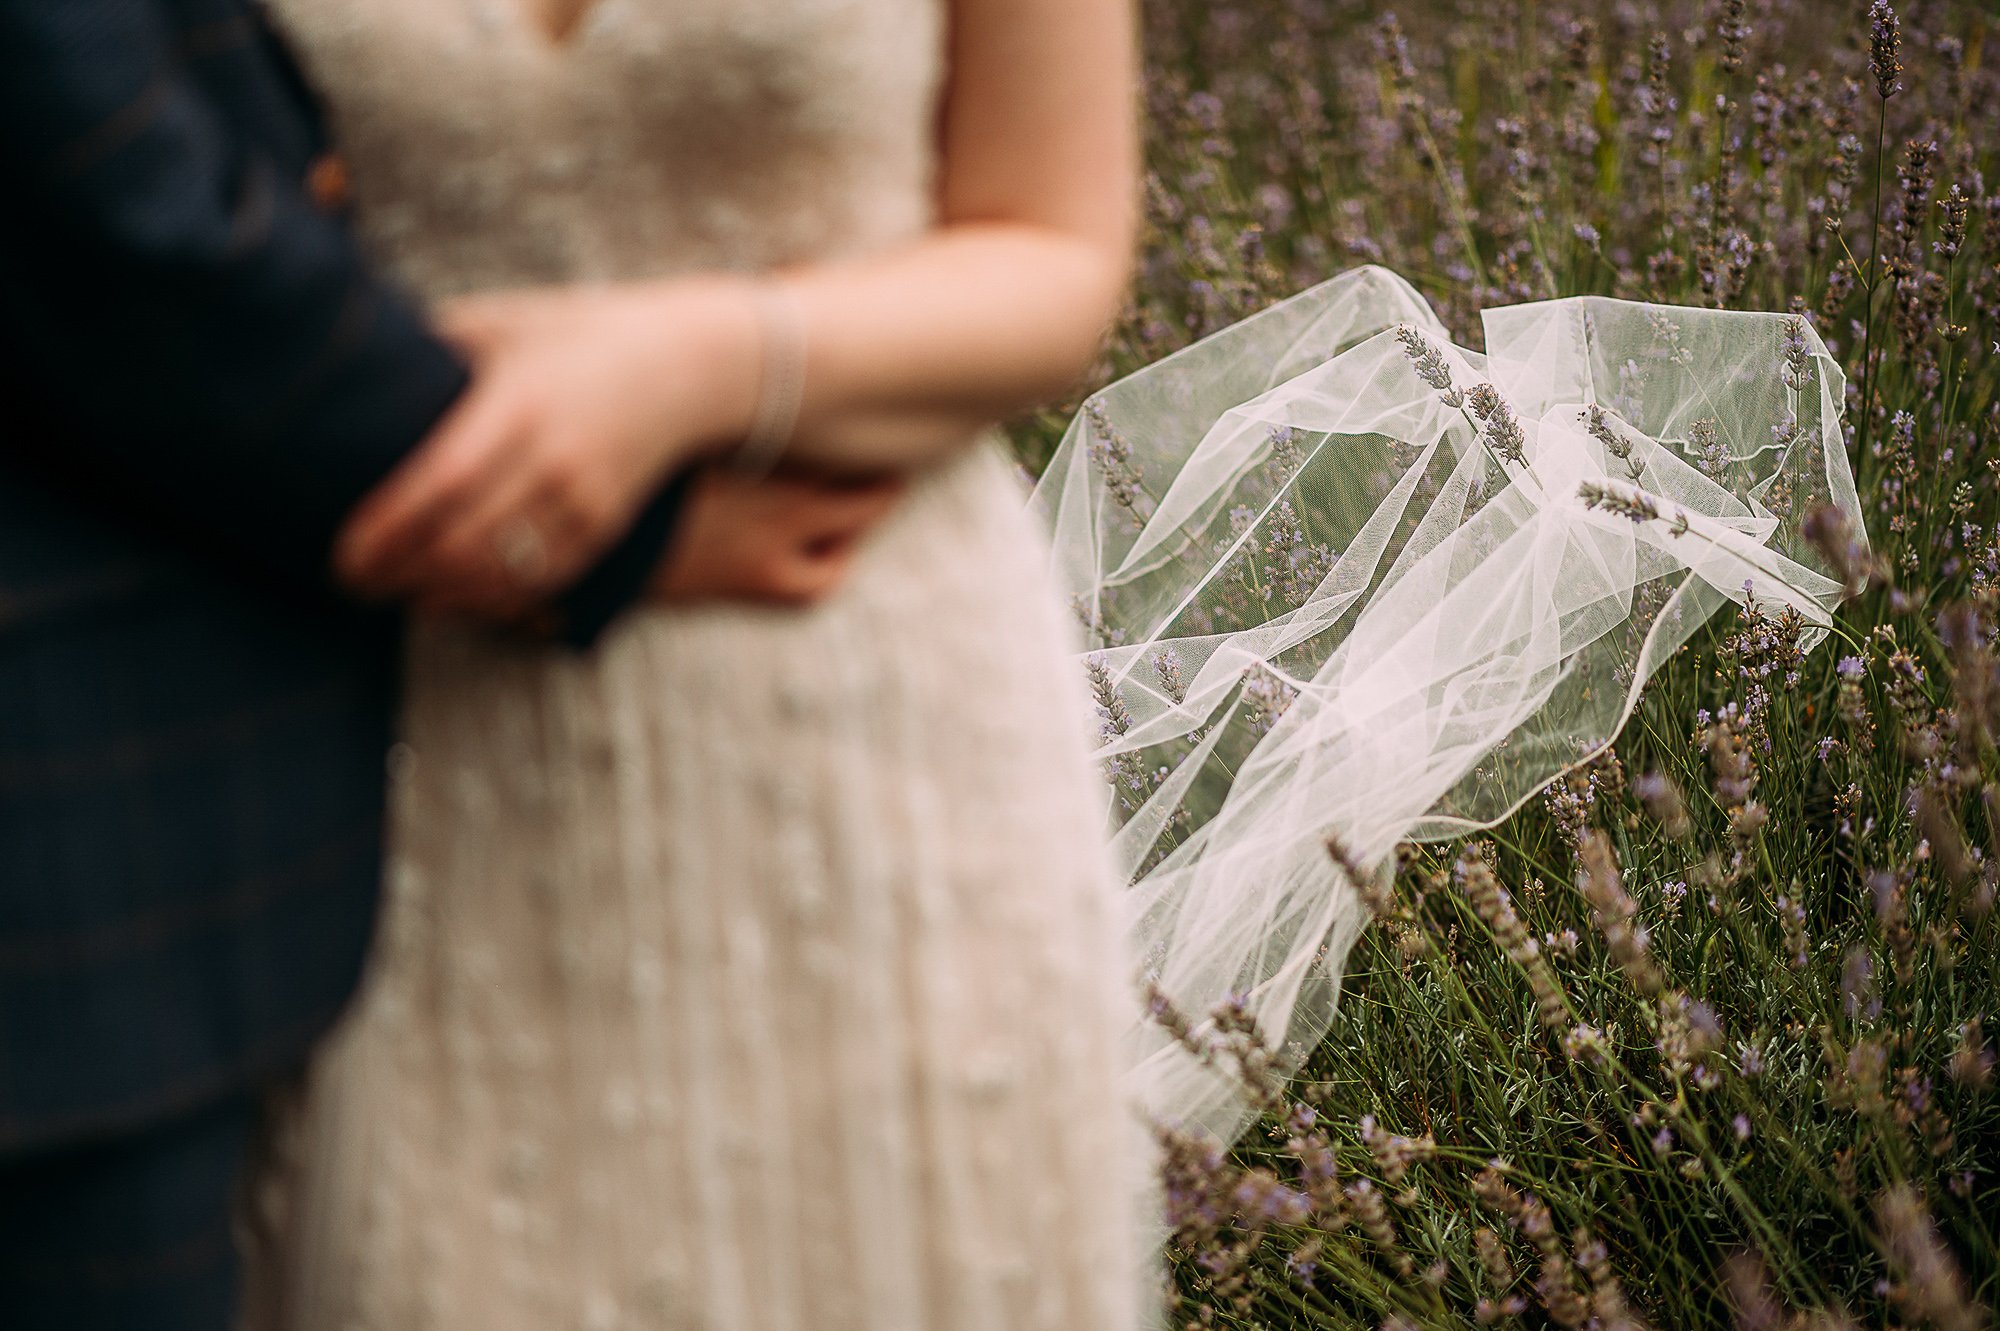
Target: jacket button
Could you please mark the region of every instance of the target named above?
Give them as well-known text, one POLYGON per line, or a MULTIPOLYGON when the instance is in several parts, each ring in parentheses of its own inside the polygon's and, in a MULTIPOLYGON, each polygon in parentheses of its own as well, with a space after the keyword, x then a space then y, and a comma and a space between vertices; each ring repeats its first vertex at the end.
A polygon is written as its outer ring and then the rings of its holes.
POLYGON ((328 152, 312 160, 306 176, 306 188, 313 203, 324 212, 337 212, 346 208, 352 196, 348 169, 345 159, 336 153, 328 152))

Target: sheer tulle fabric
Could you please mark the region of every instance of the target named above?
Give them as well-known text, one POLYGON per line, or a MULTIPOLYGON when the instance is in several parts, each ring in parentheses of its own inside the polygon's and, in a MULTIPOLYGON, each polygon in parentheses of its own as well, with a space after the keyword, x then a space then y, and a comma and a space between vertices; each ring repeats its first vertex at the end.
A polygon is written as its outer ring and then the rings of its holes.
MULTIPOLYGON (((1453 344, 1432 310, 1402 278, 1371 265, 1336 277, 1102 390, 1073 421, 1032 501, 1054 535, 1056 568, 1093 640, 1084 664, 1096 686, 1130 929, 1149 979, 1193 1018, 1240 997, 1289 1071, 1328 1028, 1346 954, 1368 910, 1325 849, 1329 834, 1368 872, 1387 869, 1399 840, 1446 839, 1492 823, 1612 740, 1656 667, 1727 602, 1798 611, 1810 645, 1822 638, 1842 587, 1798 533, 1801 516, 1830 503, 1862 527, 1840 426, 1844 376, 1803 318, 1577 298, 1486 310, 1483 354, 1453 344)), ((1248 1109, 1236 1087, 1149 1022, 1131 1032, 1137 1093, 1156 1118, 1234 1138, 1248 1109)))

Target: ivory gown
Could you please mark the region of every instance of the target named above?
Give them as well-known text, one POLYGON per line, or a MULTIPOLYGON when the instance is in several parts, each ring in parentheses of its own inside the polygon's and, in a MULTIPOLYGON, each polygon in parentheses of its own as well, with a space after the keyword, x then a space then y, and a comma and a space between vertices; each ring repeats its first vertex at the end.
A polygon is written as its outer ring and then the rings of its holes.
MULTIPOLYGON (((1144 1143, 1119 1084, 1121 1038, 1137 1014, 1100 843, 1104 800, 1087 758, 1088 706, 1069 654, 1075 644, 1012 470, 988 443, 923 478, 834 602, 807 615, 735 609, 633 613, 589 660, 429 627, 413 642, 389 901, 370 980, 283 1126, 253 1198, 249 1325, 267 1331, 1120 1331, 1142 1320, 1144 1143)), ((565 46, 551 44, 516 0, 281 0, 273 6, 333 109, 366 238, 423 295, 785 263, 886 247, 928 225, 944 0, 598 0, 565 46)))

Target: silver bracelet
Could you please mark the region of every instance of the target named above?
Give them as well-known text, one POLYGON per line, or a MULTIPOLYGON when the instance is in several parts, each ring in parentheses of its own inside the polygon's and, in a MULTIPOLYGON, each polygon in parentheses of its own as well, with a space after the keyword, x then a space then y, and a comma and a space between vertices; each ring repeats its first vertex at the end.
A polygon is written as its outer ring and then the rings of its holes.
POLYGON ((771 474, 791 442, 800 414, 804 396, 807 348, 807 331, 803 310, 793 290, 781 281, 760 282, 754 293, 761 351, 758 395, 749 431, 731 459, 732 470, 757 480, 771 474))

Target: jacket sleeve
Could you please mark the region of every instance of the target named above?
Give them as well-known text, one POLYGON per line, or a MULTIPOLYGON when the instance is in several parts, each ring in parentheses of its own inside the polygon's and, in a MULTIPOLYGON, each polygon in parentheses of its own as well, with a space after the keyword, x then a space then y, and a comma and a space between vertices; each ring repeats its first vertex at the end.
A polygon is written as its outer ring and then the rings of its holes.
MULTIPOLYGON (((288 106, 271 65, 270 37, 253 11, 237 3, 208 3, 206 61, 230 60, 231 93, 251 99, 253 114, 232 119, 193 66, 188 32, 155 0, 0 0, 0 173, 15 201, 0 213, 0 374, 33 400, 31 415, 59 424, 59 435, 0 426, 0 452, 30 469, 73 478, 246 570, 324 588, 330 543, 346 513, 422 439, 466 385, 466 371, 402 294, 373 274, 344 224, 315 206, 303 178, 314 144, 269 126, 288 106), (254 117, 259 79, 271 116, 254 117)), ((666 489, 631 536, 565 603, 565 636, 583 643, 637 593, 666 537, 681 486, 666 489)))

